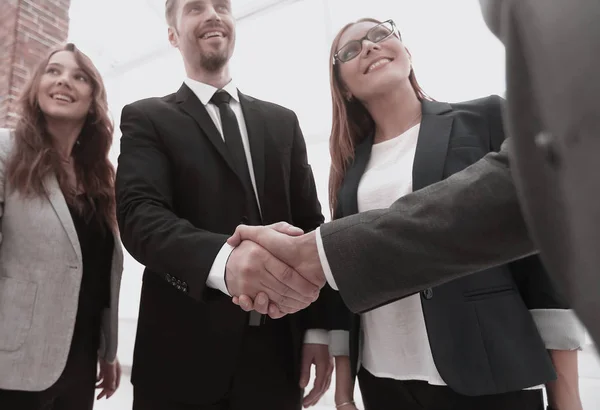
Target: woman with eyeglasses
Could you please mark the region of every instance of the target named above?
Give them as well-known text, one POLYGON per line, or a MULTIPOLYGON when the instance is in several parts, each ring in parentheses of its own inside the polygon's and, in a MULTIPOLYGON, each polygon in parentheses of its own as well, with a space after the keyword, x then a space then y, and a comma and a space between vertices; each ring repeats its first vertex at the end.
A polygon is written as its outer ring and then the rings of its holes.
POLYGON ((115 212, 114 169, 108 157, 113 137, 113 125, 108 114, 106 90, 99 72, 88 57, 70 43, 51 53, 34 68, 20 100, 20 115, 14 130, 0 130, 0 409, 37 410, 84 410, 93 408, 95 390, 100 389, 97 399, 112 396, 119 386, 121 370, 117 356, 117 334, 119 291, 123 262, 122 250, 118 236, 115 212))
MULTIPOLYGON (((581 410, 578 388, 577 351, 584 341, 584 335, 575 318, 551 285, 538 258, 532 257, 462 278, 359 315, 350 314, 341 299, 330 303, 334 318, 347 317, 347 332, 333 332, 330 348, 336 359, 336 408, 348 410, 354 409, 354 380, 357 375, 366 410, 400 409, 535 410, 544 409, 543 386, 547 388, 550 406, 559 410, 581 410)), ((330 141, 331 165, 329 185, 330 207, 334 219, 373 209, 387 208, 400 197, 441 180, 473 164, 492 150, 498 150, 505 137, 501 115, 502 98, 495 96, 459 103, 436 102, 427 96, 417 82, 409 53, 392 21, 363 19, 343 27, 332 43, 330 68, 333 118, 330 141)), ((388 255, 389 263, 402 268, 402 260, 397 255, 388 255)), ((468 247, 457 241, 456 253, 469 253, 468 247)))

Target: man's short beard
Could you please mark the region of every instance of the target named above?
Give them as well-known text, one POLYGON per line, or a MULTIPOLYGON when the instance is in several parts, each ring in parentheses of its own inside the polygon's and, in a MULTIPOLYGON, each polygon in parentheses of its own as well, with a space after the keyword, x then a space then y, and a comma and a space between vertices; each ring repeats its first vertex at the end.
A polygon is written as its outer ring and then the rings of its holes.
POLYGON ((226 53, 211 53, 203 56, 200 60, 200 64, 205 70, 210 72, 214 72, 219 70, 225 66, 228 60, 226 53))

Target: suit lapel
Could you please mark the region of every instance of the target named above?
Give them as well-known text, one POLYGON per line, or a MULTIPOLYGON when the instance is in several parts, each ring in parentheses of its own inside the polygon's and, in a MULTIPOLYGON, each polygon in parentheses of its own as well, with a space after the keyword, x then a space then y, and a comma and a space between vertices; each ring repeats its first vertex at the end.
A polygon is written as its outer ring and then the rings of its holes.
POLYGON ((371 134, 356 147, 354 161, 348 169, 345 176, 340 192, 339 200, 341 205, 342 216, 352 215, 358 213, 357 193, 359 184, 367 166, 369 161, 373 143, 373 135, 371 134))
POLYGON ((183 110, 195 120, 219 153, 224 159, 233 172, 237 173, 232 158, 222 137, 206 109, 202 103, 187 85, 183 84, 176 94, 176 99, 183 110))
POLYGON ((265 159, 265 139, 267 136, 266 119, 264 114, 253 98, 245 95, 238 91, 238 95, 240 99, 245 122, 248 133, 248 137, 252 160, 255 179, 257 192, 260 204, 264 204, 265 159))
POLYGON ((441 115, 452 110, 451 104, 424 100, 422 103, 422 118, 415 155, 413 166, 413 192, 443 179, 443 172, 446 160, 449 140, 452 128, 453 118, 449 116, 441 115))
MULTIPOLYGON (((442 115, 452 110, 450 104, 423 100, 422 105, 423 113, 413 167, 413 190, 417 190, 443 179, 443 172, 453 121, 452 117, 442 115)), ((341 211, 341 216, 346 216, 358 213, 358 206, 357 195, 358 187, 369 161, 373 143, 373 137, 372 133, 356 147, 354 161, 347 171, 340 192, 339 200, 341 211)))
POLYGON ((44 186, 46 190, 47 196, 67 235, 79 260, 82 261, 82 257, 80 245, 75 227, 68 207, 57 180, 53 173, 44 180, 44 186))

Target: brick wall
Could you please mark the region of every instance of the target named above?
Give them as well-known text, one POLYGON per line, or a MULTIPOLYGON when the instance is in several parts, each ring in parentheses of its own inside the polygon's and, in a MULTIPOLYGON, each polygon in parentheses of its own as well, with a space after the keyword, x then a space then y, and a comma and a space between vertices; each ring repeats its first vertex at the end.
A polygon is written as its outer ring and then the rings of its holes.
POLYGON ((15 121, 14 102, 18 97, 31 69, 44 57, 49 50, 65 42, 68 34, 70 0, 0 0, 2 4, 0 8, 0 127, 12 127, 15 121))

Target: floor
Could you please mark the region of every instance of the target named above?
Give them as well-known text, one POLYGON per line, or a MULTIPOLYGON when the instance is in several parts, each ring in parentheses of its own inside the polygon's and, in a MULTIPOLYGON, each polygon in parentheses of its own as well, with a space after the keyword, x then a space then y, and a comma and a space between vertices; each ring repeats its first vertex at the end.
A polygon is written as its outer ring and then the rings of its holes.
MULTIPOLYGON (((579 354, 580 372, 580 386, 584 410, 590 410, 600 409, 600 360, 597 354, 591 345, 579 354)), ((131 409, 132 397, 132 387, 129 381, 128 374, 125 374, 121 387, 111 399, 98 401, 94 410, 126 410, 131 409)), ((312 407, 313 410, 329 410, 334 408, 333 393, 333 387, 322 399, 317 406, 312 407)), ((360 402, 358 391, 356 396, 359 406, 360 402)))

